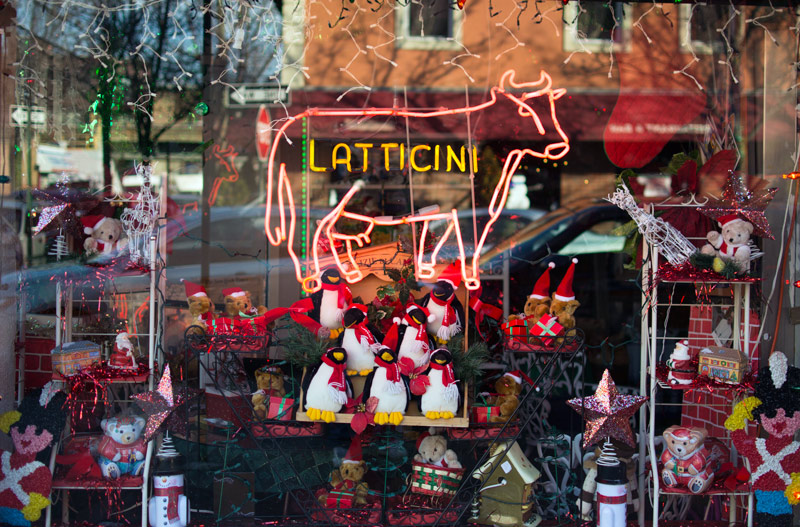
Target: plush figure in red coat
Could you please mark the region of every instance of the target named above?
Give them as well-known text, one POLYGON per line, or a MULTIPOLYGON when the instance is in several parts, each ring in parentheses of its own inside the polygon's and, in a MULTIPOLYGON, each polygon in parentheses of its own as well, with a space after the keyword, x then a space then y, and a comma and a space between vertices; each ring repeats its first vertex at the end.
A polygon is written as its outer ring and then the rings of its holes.
POLYGON ((691 384, 697 376, 697 368, 693 365, 689 351, 688 340, 684 340, 677 343, 666 364, 669 369, 668 382, 673 385, 682 385, 691 384))
POLYGON ((663 434, 665 447, 661 457, 662 469, 662 479, 667 487, 685 487, 693 493, 700 493, 707 489, 714 479, 713 467, 708 466, 713 457, 704 444, 707 437, 706 429, 675 426, 669 427, 663 434))
POLYGON ((756 495, 756 526, 768 525, 772 527, 788 527, 792 525, 792 505, 799 503, 800 491, 800 442, 794 440, 795 431, 800 430, 800 369, 788 366, 788 360, 782 352, 775 352, 769 357, 769 368, 762 368, 759 374, 754 397, 748 397, 739 403, 725 423, 725 427, 732 432, 731 437, 739 454, 747 458, 751 468, 750 484, 756 495), (758 421, 768 437, 758 437, 747 432, 747 420, 758 421))
POLYGON ((100 423, 105 433, 98 446, 98 463, 104 476, 108 479, 116 479, 123 475, 128 474, 139 477, 143 469, 147 445, 142 436, 146 422, 144 418, 137 416, 105 419, 100 423))
POLYGON ((135 352, 128 333, 123 331, 117 334, 113 351, 108 361, 110 368, 129 370, 136 370, 138 366, 135 355, 135 352))

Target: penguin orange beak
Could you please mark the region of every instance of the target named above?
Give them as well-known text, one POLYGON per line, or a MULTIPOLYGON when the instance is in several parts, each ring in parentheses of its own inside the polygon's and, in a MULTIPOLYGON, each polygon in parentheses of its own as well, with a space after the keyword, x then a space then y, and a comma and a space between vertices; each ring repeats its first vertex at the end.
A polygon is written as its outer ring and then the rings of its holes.
POLYGON ((393 355, 391 353, 387 352, 383 352, 381 356, 381 359, 388 362, 389 361, 393 359, 393 355))
POLYGON ((446 359, 438 358, 439 359, 434 359, 436 363, 441 365, 446 363, 446 359))
POLYGON ((333 359, 339 362, 340 362, 344 361, 345 357, 345 356, 344 352, 338 351, 332 353, 333 359))
POLYGON ((331 283, 335 283, 339 281, 339 277, 337 276, 329 276, 328 279, 331 283))

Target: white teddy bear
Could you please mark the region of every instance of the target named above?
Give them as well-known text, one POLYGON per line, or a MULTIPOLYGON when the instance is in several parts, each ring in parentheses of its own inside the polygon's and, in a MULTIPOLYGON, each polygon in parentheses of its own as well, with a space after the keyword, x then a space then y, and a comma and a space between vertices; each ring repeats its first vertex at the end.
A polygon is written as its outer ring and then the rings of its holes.
POLYGON ((703 254, 725 258, 733 260, 737 263, 742 271, 748 271, 749 267, 751 251, 749 246, 750 236, 753 231, 753 224, 739 218, 735 215, 728 215, 719 217, 718 223, 722 229, 722 233, 715 231, 709 232, 706 237, 709 242, 700 249, 703 254))
POLYGON ((453 450, 447 449, 447 439, 442 435, 436 435, 436 429, 432 427, 429 432, 425 432, 421 434, 417 441, 417 448, 419 453, 414 456, 414 461, 446 468, 462 468, 456 453, 453 450))

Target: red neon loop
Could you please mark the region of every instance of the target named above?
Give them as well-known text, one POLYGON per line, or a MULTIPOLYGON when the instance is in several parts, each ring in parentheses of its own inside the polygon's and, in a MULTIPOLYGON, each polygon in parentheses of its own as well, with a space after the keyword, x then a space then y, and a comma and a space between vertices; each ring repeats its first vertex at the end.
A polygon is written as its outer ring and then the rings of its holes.
POLYGON ((512 176, 526 155, 542 159, 559 160, 569 152, 569 140, 557 119, 554 102, 566 93, 566 89, 553 89, 551 76, 542 70, 538 81, 529 83, 515 83, 513 70, 508 70, 502 76, 498 86, 492 87, 489 100, 478 105, 460 108, 425 111, 402 108, 377 108, 353 110, 331 110, 311 109, 286 119, 278 130, 269 152, 265 220, 265 233, 271 245, 278 246, 286 242, 289 255, 293 262, 297 280, 308 293, 321 288, 319 279, 321 275, 319 246, 320 238, 324 236, 332 248, 339 242, 346 248, 346 261, 334 250, 331 254, 342 276, 351 284, 360 280, 365 276, 355 260, 354 245, 362 248, 371 242, 371 234, 375 226, 392 226, 421 223, 422 227, 416 264, 418 279, 434 279, 436 262, 440 250, 454 232, 458 247, 462 278, 467 289, 475 290, 480 287, 479 258, 489 232, 506 204, 512 176), (346 210, 354 195, 363 187, 363 183, 355 184, 341 200, 318 224, 312 238, 310 275, 304 277, 301 263, 293 248, 296 225, 296 214, 292 190, 285 163, 279 163, 277 177, 274 172, 276 156, 281 137, 286 139, 286 129, 306 117, 365 117, 390 116, 416 119, 470 114, 490 108, 498 102, 500 95, 517 105, 518 116, 531 119, 538 133, 543 136, 546 132, 539 115, 526 101, 540 97, 547 97, 552 121, 560 141, 548 144, 542 152, 526 148, 512 150, 507 157, 489 206, 489 219, 483 229, 469 261, 462 240, 456 211, 414 214, 400 219, 369 217, 346 210), (429 221, 447 220, 447 229, 428 256, 424 253, 429 232, 429 221), (334 226, 341 217, 364 223, 363 231, 356 235, 338 233, 334 226), (273 225, 271 210, 277 200, 279 224, 273 225), (511 88, 528 91, 518 96, 505 90, 511 88))

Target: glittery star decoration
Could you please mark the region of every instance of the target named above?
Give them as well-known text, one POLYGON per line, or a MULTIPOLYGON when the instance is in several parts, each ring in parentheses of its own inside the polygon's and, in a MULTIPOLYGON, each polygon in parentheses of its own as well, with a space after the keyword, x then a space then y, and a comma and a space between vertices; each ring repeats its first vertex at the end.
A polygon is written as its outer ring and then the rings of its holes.
POLYGON ((186 430, 187 420, 174 412, 195 397, 197 392, 184 389, 174 393, 169 365, 167 365, 159 382, 156 390, 133 395, 132 397, 136 403, 148 416, 144 437, 146 441, 151 440, 165 423, 169 430, 179 434, 185 434, 186 430))
POLYGON ((61 203, 56 205, 44 207, 41 212, 38 218, 37 224, 34 229, 33 234, 39 234, 48 225, 67 207, 67 203, 61 203))
POLYGON ((740 218, 749 222, 754 226, 753 236, 773 238, 769 224, 765 216, 765 209, 774 197, 777 188, 766 189, 762 183, 751 191, 746 186, 741 176, 730 170, 727 179, 723 187, 721 198, 710 198, 704 207, 699 207, 698 211, 712 219, 716 220, 721 217, 735 214, 740 218))
POLYGON ((586 425, 583 444, 585 448, 606 438, 614 438, 632 447, 636 447, 634 436, 630 426, 629 419, 648 398, 644 396, 620 395, 609 373, 606 369, 597 390, 593 396, 571 399, 566 403, 579 413, 585 415, 586 425))

